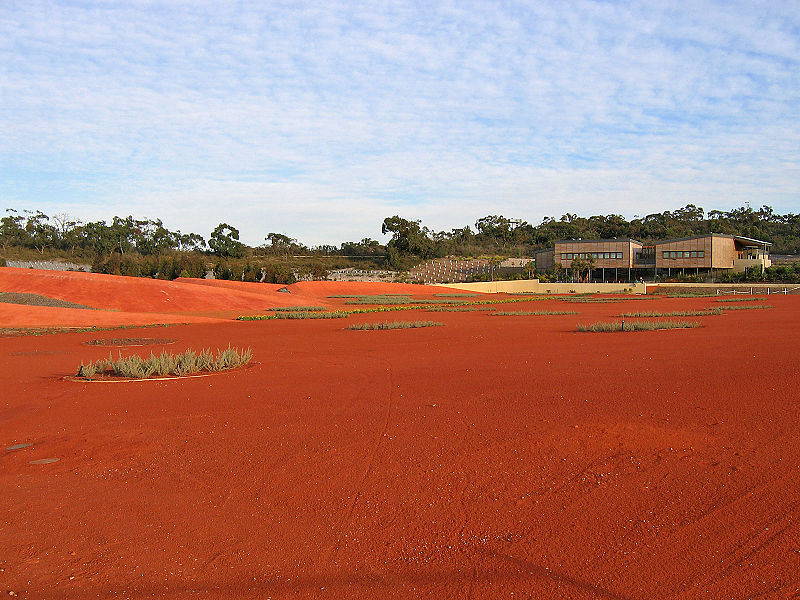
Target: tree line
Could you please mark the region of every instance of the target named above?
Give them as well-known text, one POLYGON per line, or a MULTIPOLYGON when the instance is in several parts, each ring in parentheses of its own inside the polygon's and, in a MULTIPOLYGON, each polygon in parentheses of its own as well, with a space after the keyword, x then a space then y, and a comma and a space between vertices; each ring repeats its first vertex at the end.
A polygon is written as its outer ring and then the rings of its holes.
POLYGON ((49 216, 40 211, 19 211, 9 208, 0 220, 0 247, 6 256, 24 251, 83 259, 100 272, 173 278, 185 272, 195 276, 210 267, 235 279, 259 279, 287 280, 295 265, 300 265, 312 276, 323 276, 326 269, 350 265, 357 258, 365 268, 387 267, 401 271, 423 260, 448 256, 531 256, 537 250, 553 246, 557 239, 633 238, 647 244, 658 240, 709 233, 735 234, 773 242, 773 254, 800 254, 800 214, 778 214, 769 206, 753 209, 747 206, 726 211, 714 210, 707 212, 691 203, 682 208, 628 219, 616 214, 583 217, 568 212, 559 218, 546 216, 538 225, 500 215, 486 215, 473 224, 444 231, 435 231, 414 220, 396 215, 383 219, 380 232, 392 236, 386 245, 367 237, 360 241, 310 247, 285 234, 268 232, 262 245, 252 247, 240 241, 238 228, 221 222, 206 239, 199 234, 168 230, 160 219, 115 216, 111 221, 82 222, 64 214, 49 216), (272 269, 270 278, 263 274, 272 269))

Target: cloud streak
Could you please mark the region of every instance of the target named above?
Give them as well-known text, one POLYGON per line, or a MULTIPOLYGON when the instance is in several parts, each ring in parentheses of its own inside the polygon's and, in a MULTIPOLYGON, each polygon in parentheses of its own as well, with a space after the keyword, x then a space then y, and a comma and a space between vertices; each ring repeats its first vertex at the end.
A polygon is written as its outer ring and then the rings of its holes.
POLYGON ((486 214, 500 212, 532 221, 562 212, 644 214, 693 202, 708 208, 727 208, 746 201, 796 211, 800 179, 800 4, 704 3, 689 11, 684 4, 573 2, 555 4, 442 2, 425 7, 393 3, 356 6, 348 2, 239 2, 234 8, 201 1, 102 3, 13 2, 0 8, 0 193, 8 205, 71 213, 88 220, 118 214, 162 216, 171 226, 206 234, 221 220, 237 224, 247 242, 258 243, 268 231, 283 231, 312 244, 378 236, 381 218, 397 212, 437 228, 465 225, 486 214))

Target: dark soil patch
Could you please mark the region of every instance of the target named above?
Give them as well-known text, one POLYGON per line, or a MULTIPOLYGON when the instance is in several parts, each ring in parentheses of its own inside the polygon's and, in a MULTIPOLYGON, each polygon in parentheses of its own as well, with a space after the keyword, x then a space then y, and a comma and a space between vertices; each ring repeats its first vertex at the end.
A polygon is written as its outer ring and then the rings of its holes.
POLYGON ((0 302, 23 305, 68 308, 97 310, 93 307, 79 304, 67 301, 31 293, 7 292, 0 292, 0 302))

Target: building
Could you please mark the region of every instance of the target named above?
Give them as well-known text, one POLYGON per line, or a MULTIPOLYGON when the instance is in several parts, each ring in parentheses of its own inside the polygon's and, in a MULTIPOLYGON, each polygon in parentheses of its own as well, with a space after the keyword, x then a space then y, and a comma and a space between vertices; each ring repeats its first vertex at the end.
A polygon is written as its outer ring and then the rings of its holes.
POLYGON ((759 267, 763 269, 770 266, 769 249, 772 243, 745 237, 721 234, 708 234, 660 241, 655 243, 655 269, 670 275, 674 269, 680 272, 708 272, 713 269, 737 272, 742 272, 751 267, 759 267))
POLYGON ((540 250, 535 252, 535 269, 542 271, 548 271, 553 269, 555 265, 554 254, 554 249, 551 248, 540 250))
POLYGON ((641 278, 652 278, 658 275, 672 276, 679 274, 713 274, 718 271, 742 272, 748 268, 759 266, 763 269, 771 265, 769 252, 772 243, 745 237, 714 233, 659 241, 648 246, 636 240, 623 238, 588 240, 557 240, 554 247, 536 252, 536 269, 542 271, 550 270, 558 266, 569 270, 577 258, 584 264, 591 263, 591 270, 587 275, 591 281, 631 281, 641 278))

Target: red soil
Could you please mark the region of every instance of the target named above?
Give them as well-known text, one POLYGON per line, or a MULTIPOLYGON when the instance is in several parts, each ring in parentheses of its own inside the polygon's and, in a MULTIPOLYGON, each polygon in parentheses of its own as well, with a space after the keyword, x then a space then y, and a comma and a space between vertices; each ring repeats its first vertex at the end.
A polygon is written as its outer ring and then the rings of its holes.
POLYGON ((82 361, 107 355, 107 349, 83 346, 82 342, 116 331, 0 339, 3 395, 0 401, 0 515, 0 585, 24 598, 545 598, 607 599, 790 598, 798 593, 800 565, 798 474, 800 298, 769 297, 774 309, 733 311, 719 316, 695 317, 704 327, 688 330, 603 334, 575 333, 574 325, 637 310, 670 310, 722 306, 711 299, 651 299, 610 304, 567 304, 554 299, 502 306, 502 310, 577 310, 580 315, 493 317, 484 312, 368 314, 341 320, 208 323, 170 327, 170 349, 250 345, 258 365, 214 377, 157 382, 84 384, 62 381, 82 361), (352 321, 440 320, 446 327, 389 331, 347 331, 352 321), (48 457, 61 459, 51 464, 29 464, 48 457))

